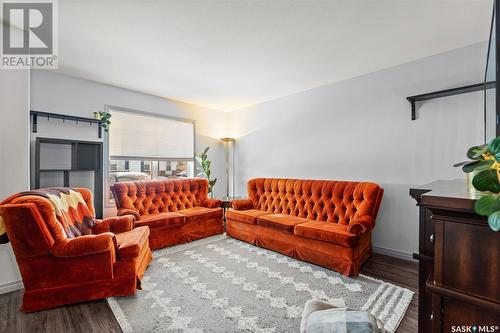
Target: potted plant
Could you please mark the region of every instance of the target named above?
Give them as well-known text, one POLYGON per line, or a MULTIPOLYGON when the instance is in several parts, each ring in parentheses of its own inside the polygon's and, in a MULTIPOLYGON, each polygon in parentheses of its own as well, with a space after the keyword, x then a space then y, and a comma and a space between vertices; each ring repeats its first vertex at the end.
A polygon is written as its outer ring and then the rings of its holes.
POLYGON ((211 198, 213 198, 213 187, 216 183, 217 182, 217 178, 216 178, 212 180, 210 178, 211 172, 210 168, 211 166, 211 162, 208 158, 208 153, 209 147, 206 147, 202 153, 197 155, 196 158, 202 169, 202 172, 199 173, 198 176, 205 176, 207 179, 209 184, 208 185, 208 194, 209 192, 211 198))
POLYGON ((109 130, 109 125, 111 124, 110 117, 111 119, 111 114, 108 112, 102 111, 104 112, 96 112, 98 111, 94 112, 94 118, 102 121, 100 125, 104 130, 106 132, 110 131, 109 130))
POLYGON ((484 216, 488 216, 488 223, 491 229, 495 231, 500 231, 500 164, 500 137, 496 137, 489 144, 485 145, 471 147, 467 153, 467 157, 471 160, 462 166, 464 173, 475 173, 472 179, 472 184, 475 189, 479 191, 484 192, 475 204, 475 212, 479 215, 484 216))

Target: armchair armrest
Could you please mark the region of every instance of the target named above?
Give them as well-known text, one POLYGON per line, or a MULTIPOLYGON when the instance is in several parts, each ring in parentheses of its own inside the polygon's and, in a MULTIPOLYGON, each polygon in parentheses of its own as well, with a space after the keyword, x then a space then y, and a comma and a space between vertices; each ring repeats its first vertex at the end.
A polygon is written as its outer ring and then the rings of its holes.
POLYGON ((135 217, 127 214, 123 216, 106 218, 102 220, 96 220, 96 225, 92 229, 92 234, 100 234, 106 232, 110 232, 114 234, 130 231, 133 229, 135 217))
POLYGON ((208 208, 216 208, 221 207, 222 203, 222 201, 218 199, 214 199, 206 198, 199 204, 202 206, 208 208))
POLYGON ((52 254, 57 257, 78 257, 108 252, 115 258, 115 250, 117 246, 115 237, 113 233, 106 232, 98 235, 87 235, 69 239, 64 239, 57 242, 54 245, 51 249, 52 254))
POLYGON ((375 220, 372 216, 365 215, 357 218, 350 223, 347 229, 347 233, 348 232, 358 235, 362 234, 374 228, 375 220))
POLYGON ((137 211, 129 209, 121 208, 120 207, 117 211, 117 215, 120 216, 131 215, 134 217, 134 221, 139 220, 140 220, 140 215, 137 211))
POLYGON ((251 200, 247 199, 241 199, 237 200, 233 200, 231 204, 233 209, 238 210, 244 210, 253 209, 253 203, 251 200))

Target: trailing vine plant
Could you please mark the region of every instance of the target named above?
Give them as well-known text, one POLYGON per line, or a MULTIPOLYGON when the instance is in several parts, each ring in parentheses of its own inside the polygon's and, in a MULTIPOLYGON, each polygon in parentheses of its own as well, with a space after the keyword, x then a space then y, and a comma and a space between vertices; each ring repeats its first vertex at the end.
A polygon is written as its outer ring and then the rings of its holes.
POLYGON ((101 117, 101 121, 103 121, 101 124, 101 125, 105 132, 107 132, 109 131, 109 127, 111 123, 110 118, 111 118, 111 114, 108 112, 100 112, 101 117))
POLYGON ((110 131, 109 130, 109 125, 111 124, 110 117, 111 119, 111 115, 109 112, 101 111, 99 112, 94 112, 95 118, 102 121, 100 125, 104 130, 106 132, 110 131))

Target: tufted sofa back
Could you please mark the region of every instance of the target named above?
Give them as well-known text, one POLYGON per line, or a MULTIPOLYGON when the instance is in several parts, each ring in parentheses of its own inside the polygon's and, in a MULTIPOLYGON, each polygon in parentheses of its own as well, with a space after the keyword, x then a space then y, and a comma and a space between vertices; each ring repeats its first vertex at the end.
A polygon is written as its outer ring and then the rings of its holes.
POLYGON ((171 179, 140 181, 124 182, 116 183, 112 189, 116 205, 118 209, 129 209, 134 210, 141 215, 145 215, 156 214, 166 212, 174 212, 180 210, 199 206, 203 200, 207 199, 208 187, 208 180, 200 178, 186 178, 182 179, 171 179))
POLYGON ((364 215, 376 217, 381 201, 383 193, 383 189, 375 183, 365 182, 310 180, 266 178, 256 178, 248 181, 248 197, 252 202, 255 209, 301 217, 319 221, 324 221, 349 225, 350 221, 364 215))

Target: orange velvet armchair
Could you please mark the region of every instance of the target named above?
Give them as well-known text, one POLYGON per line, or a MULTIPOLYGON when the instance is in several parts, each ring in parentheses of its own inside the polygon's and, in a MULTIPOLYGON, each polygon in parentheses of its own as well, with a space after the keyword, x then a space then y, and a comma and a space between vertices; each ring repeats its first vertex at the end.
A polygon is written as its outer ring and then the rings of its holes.
MULTIPOLYGON (((145 227, 133 229, 133 218, 129 216, 107 218, 103 220, 96 220, 96 224, 92 229, 92 234, 69 239, 56 217, 54 207, 47 198, 35 195, 11 196, 0 204, 0 217, 3 221, 20 270, 24 286, 22 311, 31 312, 63 305, 113 296, 133 295, 140 286, 140 280, 153 257, 148 243, 149 229, 145 227)), ((81 193, 91 213, 95 214, 90 190, 81 188, 74 189, 81 193)))

